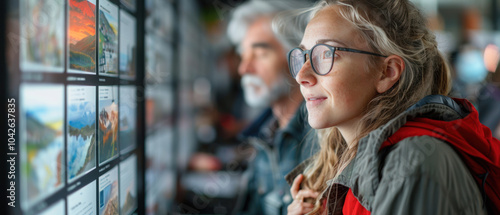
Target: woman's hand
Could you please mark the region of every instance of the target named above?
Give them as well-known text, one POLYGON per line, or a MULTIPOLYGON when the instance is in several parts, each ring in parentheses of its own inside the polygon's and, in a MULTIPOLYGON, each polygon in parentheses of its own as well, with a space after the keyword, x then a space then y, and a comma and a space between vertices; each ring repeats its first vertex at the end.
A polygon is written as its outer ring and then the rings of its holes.
POLYGON ((304 199, 309 198, 311 198, 316 199, 319 195, 320 194, 309 189, 300 189, 300 185, 304 177, 301 173, 294 180, 290 190, 291 192, 292 198, 294 199, 292 203, 288 206, 287 211, 288 209, 288 215, 301 215, 306 214, 312 211, 314 207, 314 203, 304 202, 304 199))

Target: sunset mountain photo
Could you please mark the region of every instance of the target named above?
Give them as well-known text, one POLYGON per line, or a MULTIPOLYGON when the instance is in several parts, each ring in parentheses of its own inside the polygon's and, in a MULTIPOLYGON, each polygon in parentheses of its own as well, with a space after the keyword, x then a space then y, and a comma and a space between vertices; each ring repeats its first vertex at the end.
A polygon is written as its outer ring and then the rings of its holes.
POLYGON ((69 69, 77 70, 87 72, 95 73, 96 65, 96 23, 96 8, 95 4, 87 0, 69 0, 69 32, 68 36, 69 44, 69 69))

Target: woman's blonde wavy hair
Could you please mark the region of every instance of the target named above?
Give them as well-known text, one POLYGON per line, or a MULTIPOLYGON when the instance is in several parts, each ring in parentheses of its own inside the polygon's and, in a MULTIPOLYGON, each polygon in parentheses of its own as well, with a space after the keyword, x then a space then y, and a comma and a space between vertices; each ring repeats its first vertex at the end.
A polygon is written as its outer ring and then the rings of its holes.
MULTIPOLYGON (((311 13, 310 20, 322 9, 333 6, 338 7, 341 16, 358 29, 362 37, 373 51, 385 55, 398 55, 404 60, 405 68, 399 80, 391 89, 378 95, 369 102, 357 131, 357 136, 353 144, 347 144, 338 129, 334 127, 316 130, 318 140, 321 150, 315 155, 315 159, 304 172, 305 177, 302 186, 317 191, 321 191, 327 188, 326 181, 338 175, 350 162, 355 157, 359 140, 370 132, 385 124, 424 97, 431 94, 448 95, 450 88, 450 69, 447 61, 438 50, 435 36, 426 25, 426 19, 412 3, 407 0, 322 0, 313 7, 301 13, 311 13)), ((372 57, 368 65, 376 68, 382 63, 379 57, 372 57)), ((279 18, 274 25, 275 29, 285 27, 281 21, 286 20, 279 18)), ((321 209, 318 198, 315 210, 310 214, 317 214, 321 209)))

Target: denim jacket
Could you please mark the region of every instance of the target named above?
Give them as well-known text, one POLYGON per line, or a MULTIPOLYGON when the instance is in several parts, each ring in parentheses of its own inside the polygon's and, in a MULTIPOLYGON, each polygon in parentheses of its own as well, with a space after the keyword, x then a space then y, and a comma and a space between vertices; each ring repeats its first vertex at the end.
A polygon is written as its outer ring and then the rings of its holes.
POLYGON ((285 129, 277 129, 277 122, 270 109, 266 110, 259 118, 244 131, 240 134, 240 138, 254 147, 256 151, 256 155, 250 162, 249 168, 246 172, 250 175, 247 189, 247 197, 243 214, 266 214, 270 215, 287 214, 286 209, 292 200, 290 192, 290 187, 284 178, 284 176, 298 165, 316 152, 318 147, 306 138, 311 129, 310 125, 305 121, 306 116, 305 104, 303 102, 285 129))

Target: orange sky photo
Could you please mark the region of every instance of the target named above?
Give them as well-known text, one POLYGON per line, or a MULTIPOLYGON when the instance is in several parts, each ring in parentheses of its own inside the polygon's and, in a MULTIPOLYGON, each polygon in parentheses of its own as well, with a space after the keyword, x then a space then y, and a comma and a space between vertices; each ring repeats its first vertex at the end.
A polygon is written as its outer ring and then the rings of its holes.
POLYGON ((95 25, 96 19, 95 12, 96 6, 86 0, 70 0, 69 19, 69 41, 71 44, 75 44, 82 39, 86 37, 91 35, 95 35, 96 31, 95 25))

